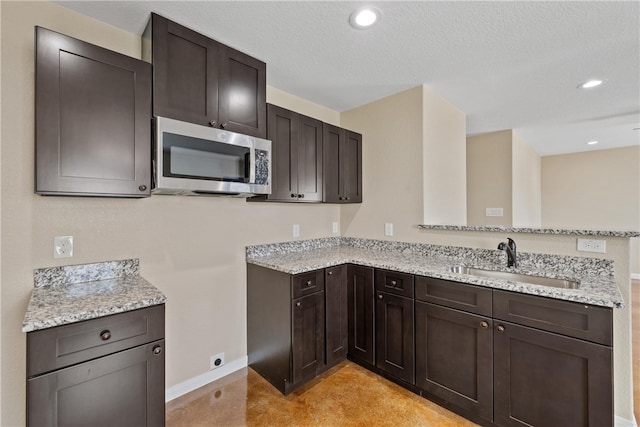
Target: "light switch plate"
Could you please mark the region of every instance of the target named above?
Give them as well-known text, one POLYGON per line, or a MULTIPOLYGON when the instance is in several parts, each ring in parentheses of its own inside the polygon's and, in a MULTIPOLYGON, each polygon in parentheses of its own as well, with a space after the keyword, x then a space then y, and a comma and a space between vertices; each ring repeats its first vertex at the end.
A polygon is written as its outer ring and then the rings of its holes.
POLYGON ((337 222, 333 222, 332 225, 332 233, 334 234, 338 234, 339 232, 339 223, 337 222))
POLYGON ((393 224, 391 223, 385 223, 385 236, 393 236, 393 224))
POLYGON ((489 217, 501 217, 504 215, 503 210, 503 208, 486 208, 486 216, 489 217))
POLYGON ((293 237, 300 237, 300 225, 298 224, 294 224, 293 227, 293 237))

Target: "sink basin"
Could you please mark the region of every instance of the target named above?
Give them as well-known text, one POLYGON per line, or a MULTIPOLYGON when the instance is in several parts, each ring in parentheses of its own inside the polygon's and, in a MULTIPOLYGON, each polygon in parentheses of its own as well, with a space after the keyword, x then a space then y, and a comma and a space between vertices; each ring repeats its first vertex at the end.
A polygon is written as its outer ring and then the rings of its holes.
POLYGON ((579 289, 580 283, 576 281, 552 278, 523 274, 489 270, 463 266, 453 266, 448 270, 453 273, 464 274, 477 276, 521 282, 558 288, 571 289, 579 289))

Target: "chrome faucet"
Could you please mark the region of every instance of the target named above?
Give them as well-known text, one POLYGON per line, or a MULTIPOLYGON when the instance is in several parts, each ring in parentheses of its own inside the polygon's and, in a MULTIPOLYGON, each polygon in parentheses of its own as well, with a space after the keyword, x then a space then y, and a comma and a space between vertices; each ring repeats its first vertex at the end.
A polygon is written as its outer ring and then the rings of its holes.
POLYGON ((514 240, 510 238, 507 238, 507 243, 503 242, 499 243, 497 249, 505 251, 507 254, 507 259, 508 257, 507 263, 508 267, 512 267, 517 268, 517 263, 516 244, 514 240))

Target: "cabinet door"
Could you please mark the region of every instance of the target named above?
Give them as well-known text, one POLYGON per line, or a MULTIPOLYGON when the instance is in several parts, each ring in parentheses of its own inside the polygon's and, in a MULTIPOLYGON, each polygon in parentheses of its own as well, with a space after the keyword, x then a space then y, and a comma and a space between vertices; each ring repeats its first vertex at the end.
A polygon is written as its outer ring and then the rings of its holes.
POLYGON ((337 267, 327 268, 325 272, 325 303, 326 325, 326 362, 329 367, 346 358, 348 341, 347 334, 348 329, 347 322, 347 265, 342 265, 337 267))
POLYGON ((394 376, 410 384, 414 384, 414 300, 387 293, 378 292, 376 301, 376 366, 394 376))
POLYGON ((495 424, 502 426, 613 426, 612 348, 601 345, 496 320, 497 327, 494 336, 494 356, 495 424))
POLYGON ((272 142, 272 190, 271 194, 266 196, 267 200, 284 201, 292 201, 297 200, 296 196, 298 192, 298 166, 297 162, 298 154, 298 114, 292 111, 274 105, 268 104, 268 137, 272 142))
POLYGON ((362 135, 350 131, 346 131, 341 158, 343 162, 342 168, 344 181, 343 186, 343 195, 347 203, 362 203, 362 135))
POLYGON ((237 50, 224 46, 220 51, 221 56, 220 65, 219 119, 220 127, 231 131, 263 138, 266 137, 267 116, 266 111, 266 64, 237 50))
POLYGON ((293 331, 292 344, 293 358, 292 363, 293 383, 297 384, 307 379, 313 378, 324 365, 324 350, 325 346, 324 333, 324 292, 319 292, 292 300, 292 321, 293 331))
POLYGON ((297 154, 298 186, 299 201, 308 202, 322 202, 322 188, 323 174, 322 166, 323 122, 303 115, 299 115, 297 154))
POLYGON ((345 137, 344 129, 324 123, 323 132, 323 201, 329 203, 344 203, 342 182, 344 181, 341 163, 342 153, 340 149, 345 137))
POLYGON ((151 67, 148 63, 36 26, 36 179, 35 192, 39 194, 142 197, 150 195, 151 115, 151 67))
POLYGON ((161 116, 208 126, 214 121, 218 120, 218 93, 220 44, 200 34, 156 14, 152 14, 152 55, 154 75, 153 112, 154 116, 161 116))
POLYGON ((415 331, 416 335, 416 385, 423 390, 489 421, 493 419, 493 336, 491 319, 453 309, 416 301, 415 305, 416 315, 415 331))
POLYGON ((152 343, 117 353, 27 380, 27 426, 91 426, 100 427, 123 426, 163 426, 165 421, 164 356, 164 339, 152 343))
POLYGON ((323 201, 329 203, 357 203, 362 202, 362 135, 334 126, 325 123, 323 129, 323 201))
POLYGON ((374 365, 375 361, 374 335, 375 327, 374 311, 375 307, 374 302, 374 272, 373 268, 354 265, 349 265, 347 282, 348 286, 348 354, 362 362, 374 365))

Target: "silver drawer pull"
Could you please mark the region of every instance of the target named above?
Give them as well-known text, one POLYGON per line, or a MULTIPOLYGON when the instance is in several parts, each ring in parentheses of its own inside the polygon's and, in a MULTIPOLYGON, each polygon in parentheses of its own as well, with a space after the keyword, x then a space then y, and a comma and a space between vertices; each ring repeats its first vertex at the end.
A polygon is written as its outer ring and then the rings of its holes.
POLYGON ((159 355, 161 354, 163 350, 161 346, 157 346, 153 347, 153 351, 152 349, 154 355, 159 355))
POLYGON ((310 280, 306 282, 306 285, 309 287, 313 286, 311 285, 313 284, 311 280, 310 280))
POLYGON ((111 337, 111 332, 108 330, 103 330, 100 334, 100 338, 104 341, 106 341, 110 339, 111 337))

